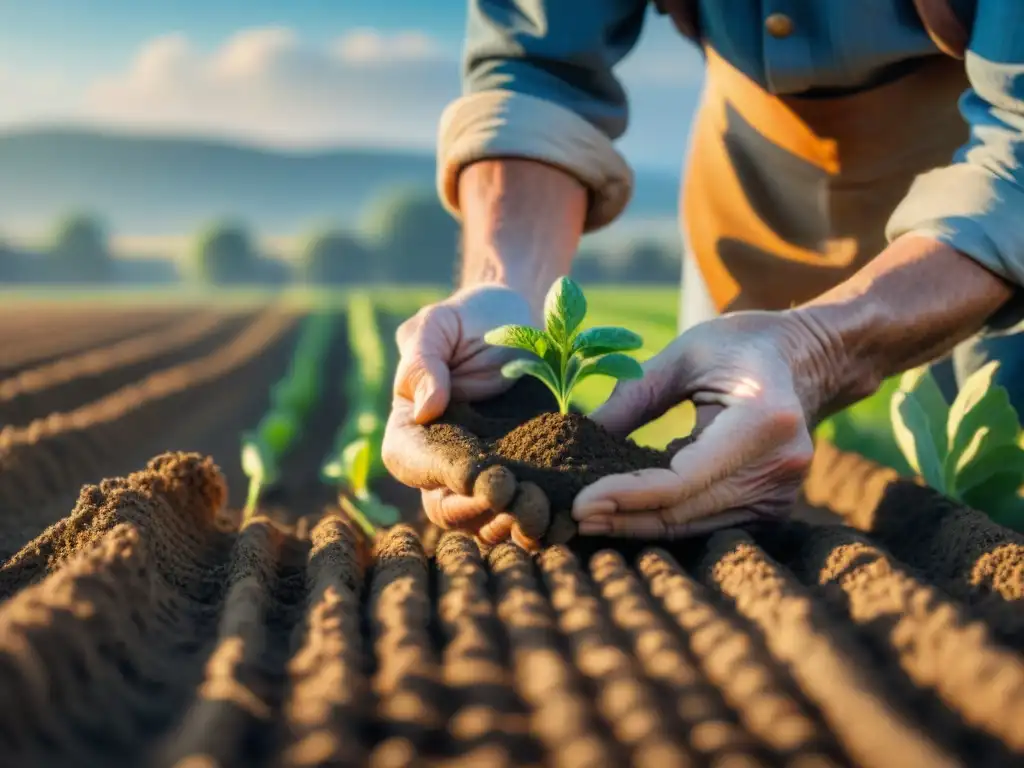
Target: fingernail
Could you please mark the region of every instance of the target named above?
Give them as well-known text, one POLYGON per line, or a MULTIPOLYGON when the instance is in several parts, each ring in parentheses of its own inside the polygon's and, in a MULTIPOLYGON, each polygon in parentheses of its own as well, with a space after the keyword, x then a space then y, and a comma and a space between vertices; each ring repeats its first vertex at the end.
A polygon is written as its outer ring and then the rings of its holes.
POLYGON ((617 506, 615 502, 610 500, 598 500, 572 508, 572 516, 576 521, 581 521, 592 516, 610 515, 617 511, 617 506))
POLYGON ((611 524, 603 520, 588 519, 579 523, 578 532, 582 535, 603 535, 611 533, 612 529, 611 524))

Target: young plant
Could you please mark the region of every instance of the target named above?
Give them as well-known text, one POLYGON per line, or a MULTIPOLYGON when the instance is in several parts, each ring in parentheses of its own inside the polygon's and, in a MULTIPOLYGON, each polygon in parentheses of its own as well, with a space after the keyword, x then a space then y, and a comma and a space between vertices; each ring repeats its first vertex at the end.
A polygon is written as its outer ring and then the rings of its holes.
POLYGON ((336 460, 327 463, 323 469, 323 475, 347 484, 347 493, 339 494, 339 502, 342 507, 363 529, 371 537, 376 529, 376 525, 388 526, 396 524, 399 519, 399 511, 394 507, 383 502, 374 494, 369 485, 373 460, 373 448, 368 437, 359 437, 347 445, 336 460))
POLYGON ((349 408, 347 417, 338 431, 333 449, 321 466, 320 476, 322 481, 339 487, 339 504, 370 536, 378 526, 394 525, 399 519, 399 510, 380 501, 370 489, 370 481, 383 470, 380 452, 384 426, 384 415, 388 406, 387 359, 373 303, 366 294, 358 293, 351 297, 347 308, 348 340, 353 360, 344 383, 349 408))
POLYGON ((568 414, 573 388, 592 375, 604 375, 620 380, 642 378, 643 372, 640 363, 623 353, 641 348, 643 341, 639 335, 625 328, 606 326, 580 330, 587 311, 586 299, 579 285, 566 276, 555 282, 548 291, 544 305, 545 325, 543 330, 521 325, 506 325, 493 329, 483 337, 488 344, 516 349, 529 353, 529 357, 517 358, 504 365, 501 372, 506 378, 515 379, 528 374, 544 383, 556 398, 560 413, 568 414))
POLYGON ((994 382, 999 366, 994 360, 970 376, 951 405, 947 404, 930 372, 923 367, 905 373, 891 402, 891 417, 896 440, 909 465, 933 488, 986 514, 1002 525, 1024 531, 1024 498, 1020 495, 1024 480, 1024 438, 1018 416, 1009 399, 1006 389, 994 382))
POLYGON ((293 353, 288 372, 273 387, 271 393, 272 407, 264 415, 255 429, 242 435, 241 460, 242 469, 250 480, 242 519, 248 520, 255 512, 264 489, 280 481, 280 461, 302 436, 307 422, 320 398, 324 364, 333 333, 334 317, 326 312, 310 316, 305 322, 293 353))

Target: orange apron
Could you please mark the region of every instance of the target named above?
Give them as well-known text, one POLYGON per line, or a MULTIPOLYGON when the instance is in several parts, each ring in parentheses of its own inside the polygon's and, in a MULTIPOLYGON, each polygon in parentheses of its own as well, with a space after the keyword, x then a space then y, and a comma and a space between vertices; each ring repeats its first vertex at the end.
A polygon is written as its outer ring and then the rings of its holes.
POLYGON ((885 247, 885 223, 917 174, 949 163, 955 150, 968 139, 968 128, 958 110, 958 98, 968 85, 962 62, 942 55, 926 59, 908 74, 863 92, 835 97, 779 97, 768 93, 707 47, 706 85, 691 136, 681 202, 681 215, 689 258, 694 258, 717 310, 782 309, 807 301, 850 276, 885 247))

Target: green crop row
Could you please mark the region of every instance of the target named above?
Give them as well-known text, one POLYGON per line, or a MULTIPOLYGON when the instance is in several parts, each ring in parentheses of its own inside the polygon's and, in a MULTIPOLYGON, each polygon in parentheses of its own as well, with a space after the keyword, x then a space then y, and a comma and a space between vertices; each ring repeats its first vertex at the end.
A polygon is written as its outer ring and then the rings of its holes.
POLYGON ((399 518, 399 510, 382 502, 371 489, 370 483, 384 471, 380 456, 386 414, 389 403, 390 382, 387 357, 373 302, 367 294, 360 292, 352 295, 348 303, 348 340, 352 358, 344 382, 348 414, 337 433, 332 450, 323 463, 320 474, 323 482, 339 487, 339 505, 371 536, 379 526, 393 525, 399 518))
POLYGON ((323 394, 325 366, 335 327, 336 315, 325 310, 308 316, 304 322, 286 374, 271 389, 271 406, 254 429, 242 435, 241 460, 243 470, 249 479, 249 488, 244 514, 246 520, 254 513, 264 490, 280 481, 280 461, 303 436, 311 417, 323 394))

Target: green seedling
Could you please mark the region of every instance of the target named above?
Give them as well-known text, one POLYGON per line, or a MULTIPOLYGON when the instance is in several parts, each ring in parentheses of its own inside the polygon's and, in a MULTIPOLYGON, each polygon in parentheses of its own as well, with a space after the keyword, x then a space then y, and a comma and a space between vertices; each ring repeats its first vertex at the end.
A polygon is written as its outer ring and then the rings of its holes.
POLYGON ((247 521, 255 512, 264 488, 280 481, 280 461, 302 436, 311 413, 320 399, 323 369, 333 332, 333 317, 327 313, 310 316, 305 323, 294 350, 288 371, 273 387, 271 393, 272 406, 253 431, 242 435, 241 463, 243 470, 250 480, 243 516, 247 521))
POLYGON ((261 493, 266 486, 275 483, 279 478, 279 470, 277 456, 267 444, 257 438, 243 440, 241 455, 241 464, 244 472, 249 479, 249 483, 246 502, 243 512, 243 520, 249 520, 255 512, 261 493))
POLYGON ((298 436, 301 426, 298 418, 287 411, 275 411, 266 414, 258 425, 256 435, 258 440, 267 446, 277 455, 283 454, 293 443, 298 436))
POLYGON ((643 372, 640 363, 623 353, 641 348, 643 341, 639 335, 625 328, 605 326, 580 330, 587 312, 586 298, 577 283, 565 276, 553 283, 547 294, 544 307, 545 326, 543 330, 521 325, 506 325, 493 329, 483 337, 488 344, 525 351, 531 355, 510 361, 502 367, 502 375, 515 380, 529 374, 544 383, 556 398, 560 413, 568 414, 573 388, 592 375, 604 375, 620 380, 642 378, 643 372))
POLYGON ((322 470, 324 478, 345 484, 347 492, 341 495, 344 507, 371 536, 377 526, 388 526, 396 524, 399 520, 399 511, 394 507, 379 500, 369 486, 373 455, 371 442, 368 437, 362 436, 355 439, 344 448, 336 459, 325 464, 322 470))
POLYGON ((891 417, 896 440, 909 465, 933 488, 969 506, 987 514, 1000 524, 1024 531, 1024 498, 1020 495, 1024 480, 1024 438, 1018 416, 1005 389, 994 381, 1000 363, 994 360, 971 375, 951 405, 947 403, 928 369, 923 367, 905 373, 891 401, 891 417))

